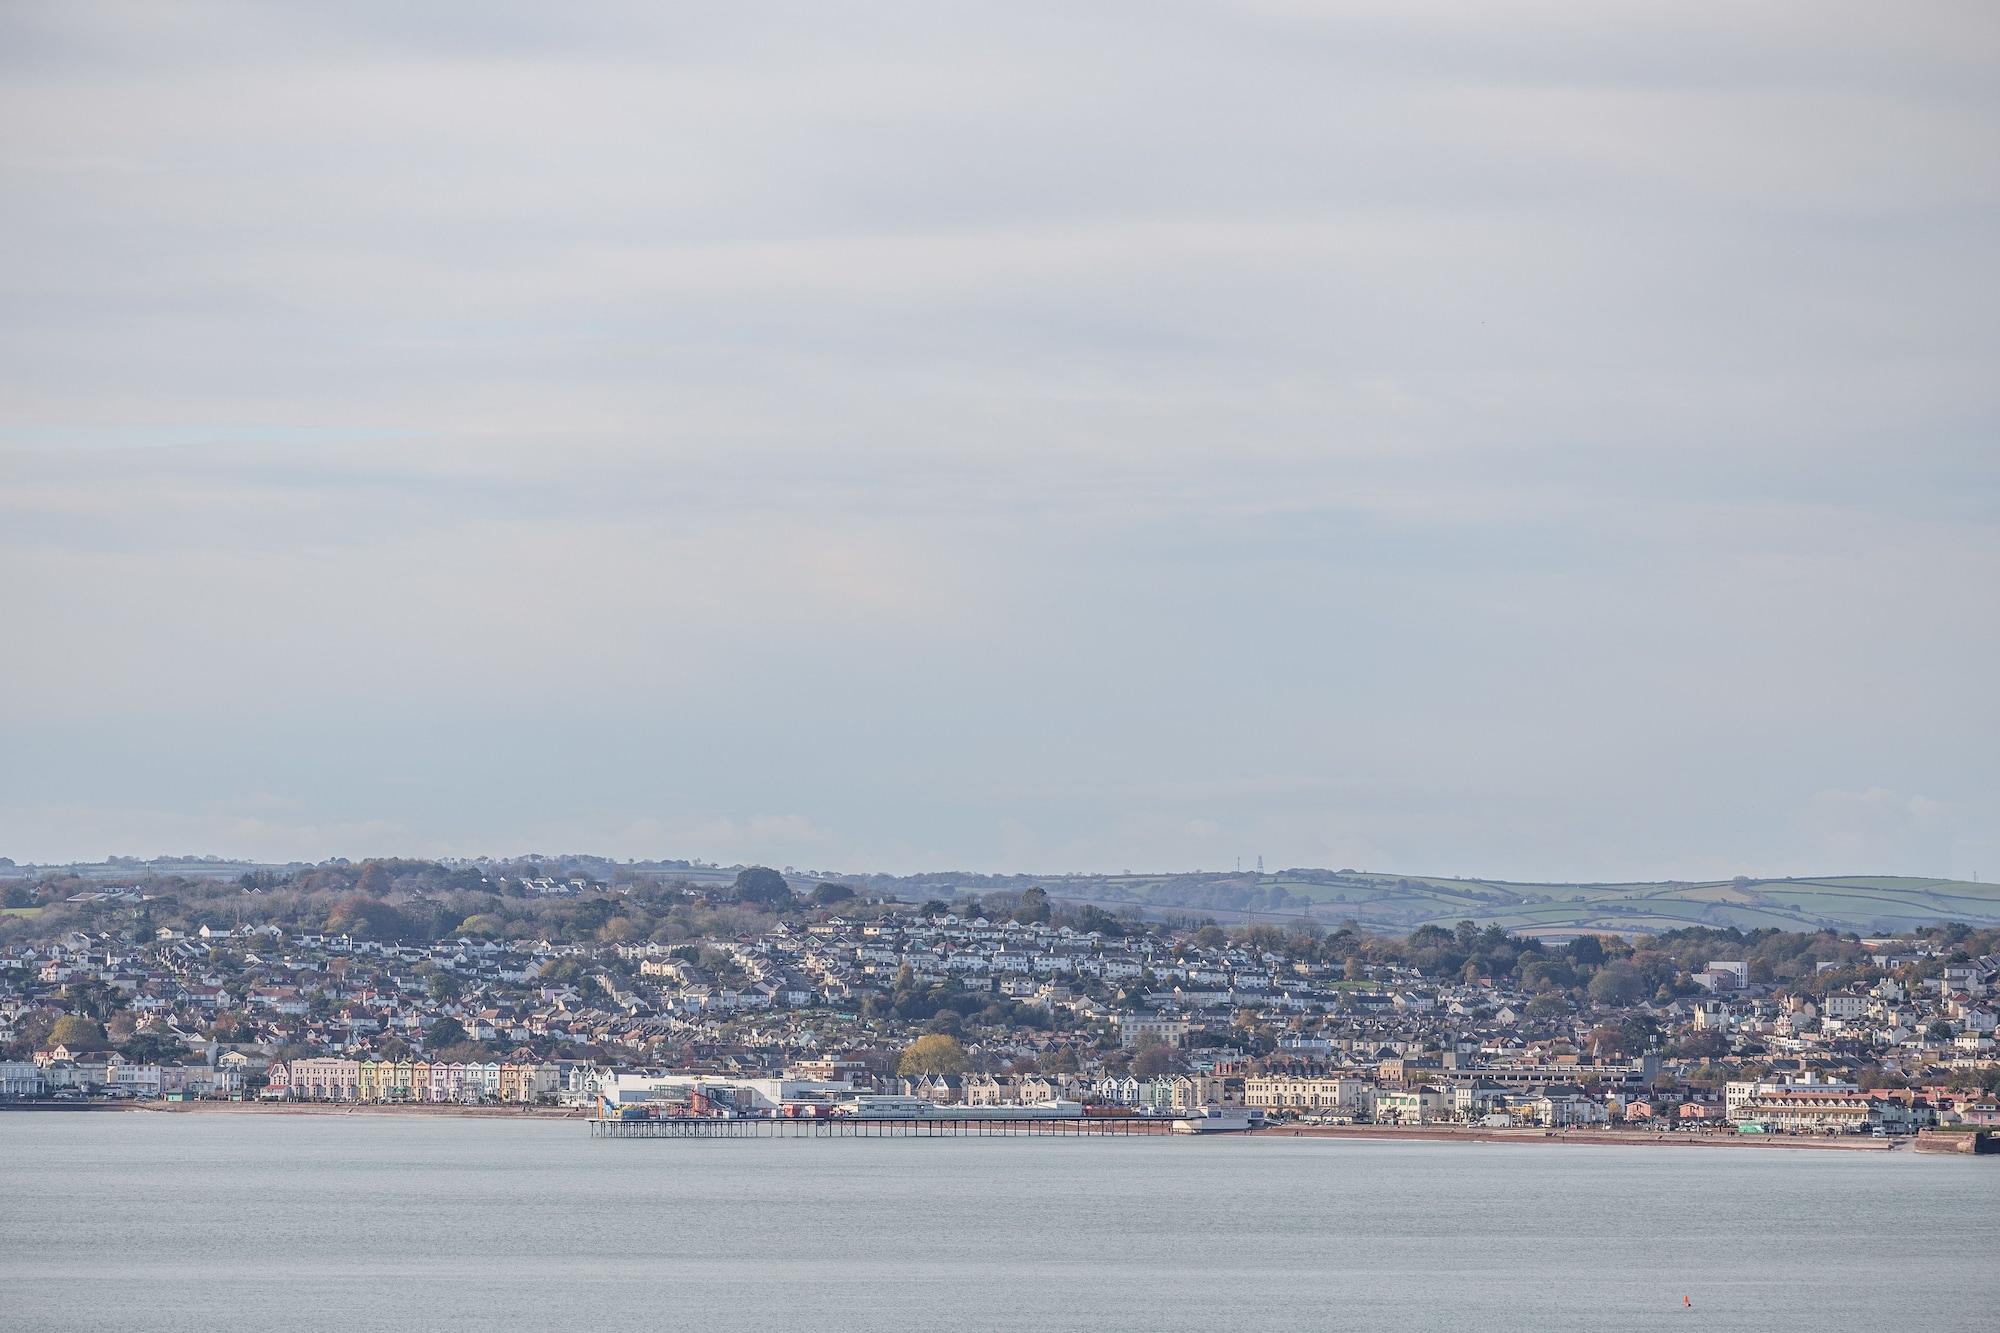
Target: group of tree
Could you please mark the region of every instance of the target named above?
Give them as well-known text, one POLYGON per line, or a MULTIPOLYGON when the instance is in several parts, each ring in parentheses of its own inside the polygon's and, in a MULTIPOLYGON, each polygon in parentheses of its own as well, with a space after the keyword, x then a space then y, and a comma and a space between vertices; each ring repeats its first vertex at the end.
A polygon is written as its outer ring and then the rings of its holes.
POLYGON ((50 1018, 42 1013, 26 1018, 16 1025, 13 1043, 1 1048, 16 1058, 28 1058, 36 1050, 62 1047, 79 1056, 101 1056, 112 1052, 135 1064, 182 1063, 194 1057, 185 1044, 171 1033, 140 1029, 130 1011, 118 1011, 105 1020, 81 1013, 66 1013, 50 1018))
MULTIPOLYGON (((1259 924, 1226 931, 1211 925, 1190 933, 1189 942, 1213 948, 1227 942, 1287 959, 1343 964, 1351 981, 1368 977, 1372 968, 1405 967, 1432 979, 1495 983, 1529 992, 1549 1016, 1568 1007, 1620 1008, 1704 993, 1691 976, 1716 960, 1744 961, 1750 980, 1817 994, 1848 985, 1869 973, 1869 950, 1856 935, 1829 930, 1793 932, 1695 926, 1646 937, 1585 933, 1559 945, 1466 920, 1451 927, 1426 923, 1403 938, 1366 934, 1350 924, 1326 933, 1308 922, 1286 928, 1259 924)), ((1983 932, 1959 926, 1936 928, 1947 947, 1912 968, 1933 975, 1952 957, 1966 957, 2000 948, 2000 931, 1983 932)))
POLYGON ((560 878, 562 865, 526 862, 477 868, 408 860, 379 859, 359 862, 334 861, 284 871, 252 870, 234 878, 142 877, 130 887, 146 898, 69 901, 84 890, 103 887, 64 871, 32 884, 14 880, 6 886, 9 906, 41 910, 0 915, 0 941, 56 938, 67 931, 102 932, 133 942, 148 940, 161 928, 181 930, 273 925, 290 933, 321 933, 391 944, 422 944, 463 936, 478 940, 547 940, 559 943, 613 943, 726 937, 766 931, 782 916, 855 907, 860 894, 850 885, 823 881, 802 898, 791 891, 782 874, 764 867, 748 867, 722 892, 656 875, 639 875, 592 866, 615 883, 584 879, 585 889, 553 896, 531 894, 523 885, 533 878, 560 878))
POLYGON ((985 898, 965 897, 951 903, 941 898, 926 899, 915 907, 914 916, 933 921, 953 915, 964 921, 1010 922, 1023 925, 1042 924, 1071 929, 1082 934, 1096 933, 1106 938, 1119 938, 1151 929, 1133 909, 1131 916, 1117 916, 1094 904, 1058 904, 1041 885, 1031 885, 1017 893, 994 894, 985 898))
POLYGON ((855 901, 859 896, 854 888, 848 885, 829 881, 820 882, 802 899, 795 894, 784 874, 768 867, 754 866, 742 869, 734 879, 731 892, 733 901, 779 914, 789 914, 809 909, 832 909, 855 901))
POLYGON ((1047 1030, 1055 1026, 1056 1016, 1049 1010, 1001 996, 968 991, 947 982, 920 982, 906 964, 886 991, 864 993, 858 1006, 861 1018, 890 1019, 929 1026, 955 1036, 974 1028, 1047 1030))
POLYGON ((970 1063, 966 1049, 956 1037, 942 1032, 920 1036, 904 1049, 898 1062, 898 1072, 904 1076, 957 1075, 965 1073, 970 1063))

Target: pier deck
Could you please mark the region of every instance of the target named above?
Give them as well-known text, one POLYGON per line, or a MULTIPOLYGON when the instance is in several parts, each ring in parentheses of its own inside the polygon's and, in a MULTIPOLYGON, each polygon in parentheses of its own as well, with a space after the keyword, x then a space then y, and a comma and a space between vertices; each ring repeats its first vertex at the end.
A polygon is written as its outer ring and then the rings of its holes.
POLYGON ((678 1138, 907 1138, 967 1137, 1168 1135, 1175 1132, 1173 1121, 1161 1117, 1083 1117, 1053 1118, 877 1118, 855 1117, 807 1118, 728 1118, 694 1117, 629 1120, 594 1118, 588 1121, 591 1138, 619 1139, 678 1138))

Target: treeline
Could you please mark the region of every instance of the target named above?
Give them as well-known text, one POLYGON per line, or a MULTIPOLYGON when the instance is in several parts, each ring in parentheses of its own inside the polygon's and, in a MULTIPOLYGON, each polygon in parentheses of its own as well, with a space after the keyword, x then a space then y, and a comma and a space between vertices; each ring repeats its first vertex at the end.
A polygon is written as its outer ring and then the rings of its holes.
MULTIPOLYGON (((1426 924, 1404 937, 1366 934, 1351 924, 1326 933, 1308 922, 1289 927, 1256 924, 1225 931, 1211 923, 1192 933, 1189 943, 1216 947, 1228 941, 1289 960, 1346 965, 1355 979, 1383 967, 1405 967, 1431 979, 1492 983, 1534 993, 1619 1006, 1705 993, 1691 976, 1717 961, 1743 961, 1750 981, 1817 995, 1844 988, 1875 974, 1868 947, 1853 933, 1698 927, 1633 938, 1588 933, 1558 946, 1466 920, 1453 927, 1426 924)), ((2000 929, 1977 929, 1949 922, 1916 933, 1931 954, 1904 968, 1913 980, 1938 976, 1945 966, 2000 952, 2000 929)))
POLYGON ((137 943, 164 927, 182 931, 274 926, 292 933, 342 934, 373 942, 415 944, 458 938, 612 944, 649 941, 669 943, 764 933, 784 917, 860 908, 854 888, 826 881, 796 895, 782 874, 764 867, 746 868, 729 886, 691 883, 668 872, 566 858, 560 863, 525 861, 476 868, 409 859, 376 859, 246 873, 232 881, 160 875, 113 889, 64 874, 13 887, 17 905, 34 914, 0 916, 0 940, 57 938, 68 932, 108 933, 137 943), (533 880, 555 880, 562 891, 551 897, 528 888, 533 880))
POLYGON ((114 897, 71 903, 74 893, 105 893, 105 885, 56 876, 25 888, 26 906, 37 914, 0 916, 0 939, 53 939, 71 931, 106 932, 135 942, 152 937, 161 927, 184 931, 274 925, 288 932, 343 934, 383 943, 422 943, 449 938, 546 940, 568 943, 696 939, 767 930, 777 918, 756 904, 721 901, 663 875, 618 875, 618 884, 593 881, 573 896, 535 897, 523 884, 529 879, 574 877, 578 870, 528 862, 481 870, 418 860, 384 859, 354 863, 334 862, 283 872, 257 871, 228 882, 167 876, 141 879, 128 887, 145 896, 144 902, 114 897))

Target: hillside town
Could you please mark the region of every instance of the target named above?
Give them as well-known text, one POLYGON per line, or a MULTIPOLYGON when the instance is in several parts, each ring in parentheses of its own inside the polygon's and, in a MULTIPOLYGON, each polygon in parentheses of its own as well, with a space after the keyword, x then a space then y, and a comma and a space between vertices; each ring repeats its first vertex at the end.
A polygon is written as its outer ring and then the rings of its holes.
POLYGON ((1467 922, 1390 939, 1348 929, 1151 921, 1056 903, 1038 889, 987 901, 888 902, 825 883, 801 895, 779 873, 750 867, 722 885, 619 885, 536 876, 479 884, 494 900, 451 935, 410 928, 424 896, 399 903, 386 875, 360 867, 356 891, 310 929, 284 885, 238 885, 174 907, 148 886, 96 893, 75 929, 0 937, 0 1098, 18 1102, 295 1102, 569 1107, 682 1115, 844 1115, 884 1106, 1090 1108, 1093 1114, 1180 1115, 1222 1106, 1299 1124, 1627 1127, 1660 1133, 1900 1136, 1933 1126, 2000 1127, 2000 937, 1956 925, 1895 937, 1697 930, 1656 937, 1523 938, 1467 922), (523 902, 561 909, 511 926, 498 909, 523 902))

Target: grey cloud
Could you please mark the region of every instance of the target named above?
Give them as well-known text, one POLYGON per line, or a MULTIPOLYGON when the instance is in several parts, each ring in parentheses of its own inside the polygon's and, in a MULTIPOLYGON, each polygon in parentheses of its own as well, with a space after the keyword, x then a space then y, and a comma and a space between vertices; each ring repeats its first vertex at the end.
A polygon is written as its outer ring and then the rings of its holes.
POLYGON ((71 6, 13 7, 0 28, 0 612, 22 645, 0 668, 0 720, 16 762, 0 783, 0 852, 97 856, 111 832, 274 855, 552 845, 884 867, 1218 864, 1234 854, 1532 877, 1828 870, 1876 848, 1924 872, 1968 871, 2000 808, 1985 752, 2000 723, 1985 677, 2000 643, 1994 386, 1996 29, 1981 6, 1273 4, 1009 7, 71 6), (1822 793, 1926 792, 1942 822, 1854 843, 1822 793))

